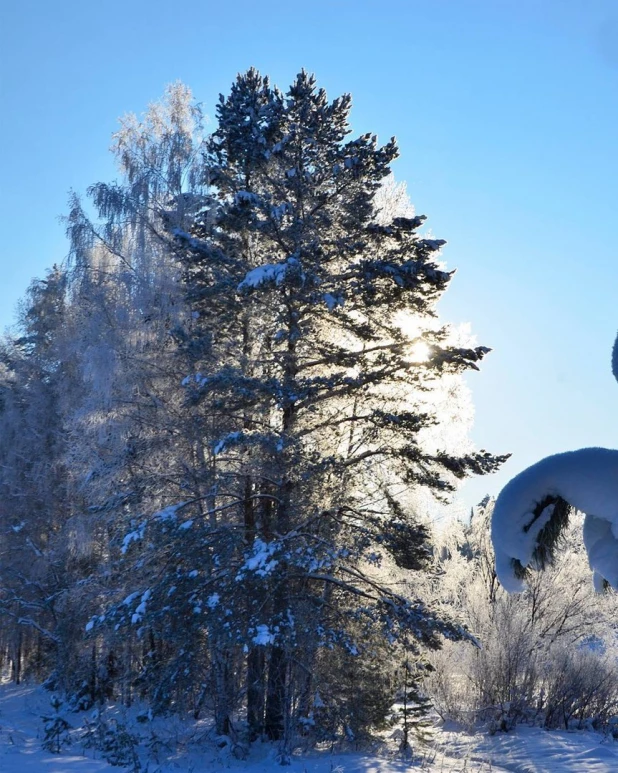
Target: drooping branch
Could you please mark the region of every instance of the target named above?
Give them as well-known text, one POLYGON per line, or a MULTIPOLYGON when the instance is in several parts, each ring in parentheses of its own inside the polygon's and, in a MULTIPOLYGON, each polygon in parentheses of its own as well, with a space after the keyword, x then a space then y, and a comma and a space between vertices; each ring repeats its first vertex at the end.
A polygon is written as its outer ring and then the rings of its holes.
POLYGON ((584 529, 584 541, 592 569, 614 587, 618 587, 618 542, 611 529, 618 520, 615 503, 618 499, 618 450, 599 448, 587 448, 548 457, 529 467, 510 481, 498 497, 492 518, 492 536, 496 557, 496 569, 499 580, 507 591, 521 591, 528 567, 542 569, 551 561, 560 536, 567 524, 570 510, 574 508, 587 514, 584 529))

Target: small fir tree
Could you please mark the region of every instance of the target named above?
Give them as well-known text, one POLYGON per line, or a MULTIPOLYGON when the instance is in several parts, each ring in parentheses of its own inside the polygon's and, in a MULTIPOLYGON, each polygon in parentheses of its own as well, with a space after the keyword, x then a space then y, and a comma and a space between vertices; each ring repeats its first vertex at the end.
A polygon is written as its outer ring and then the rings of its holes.
POLYGON ((71 740, 69 732, 71 729, 71 725, 61 712, 63 702, 58 696, 54 696, 49 700, 54 713, 43 716, 44 728, 44 737, 42 745, 45 750, 59 755, 65 747, 71 745, 71 740))
POLYGON ((431 708, 431 702, 423 690, 422 681, 424 666, 419 662, 411 662, 407 656, 397 674, 399 685, 396 697, 398 704, 397 715, 393 718, 401 727, 401 736, 399 751, 404 757, 410 757, 413 752, 413 742, 426 743, 431 739, 431 723, 428 718, 428 714, 431 708))

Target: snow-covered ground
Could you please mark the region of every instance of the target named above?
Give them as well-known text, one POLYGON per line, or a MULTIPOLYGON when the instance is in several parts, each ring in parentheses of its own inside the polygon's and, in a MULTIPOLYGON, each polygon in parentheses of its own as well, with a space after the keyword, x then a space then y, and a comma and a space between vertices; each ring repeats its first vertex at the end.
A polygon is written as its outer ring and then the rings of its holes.
MULTIPOLYGON (((422 751, 414 762, 406 762, 391 755, 373 756, 363 753, 327 753, 296 756, 288 768, 281 768, 276 762, 272 748, 267 745, 254 747, 250 760, 238 761, 224 749, 219 751, 213 743, 204 744, 201 751, 182 741, 182 727, 168 720, 165 726, 169 738, 181 739, 180 749, 160 748, 158 761, 143 759, 143 773, 209 773, 229 769, 238 773, 262 773, 285 770, 295 773, 403 773, 414 769, 428 773, 615 773, 618 769, 618 744, 594 732, 547 732, 537 728, 521 727, 513 732, 491 736, 483 733, 469 734, 453 730, 436 730, 435 745, 422 751)), ((82 750, 77 742, 70 750, 58 755, 43 751, 40 744, 43 733, 41 715, 49 712, 49 694, 39 688, 3 684, 0 688, 0 773, 99 773, 123 770, 95 757, 92 750, 82 750)), ((83 719, 84 715, 67 715, 67 719, 77 726, 83 719)))

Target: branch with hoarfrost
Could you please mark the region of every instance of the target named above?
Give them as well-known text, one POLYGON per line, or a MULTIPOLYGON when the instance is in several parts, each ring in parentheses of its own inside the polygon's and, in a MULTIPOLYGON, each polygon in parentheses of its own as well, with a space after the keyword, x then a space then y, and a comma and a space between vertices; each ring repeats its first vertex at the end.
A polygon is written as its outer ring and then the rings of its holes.
MULTIPOLYGON (((593 447, 562 453, 547 457, 526 469, 510 481, 504 488, 497 499, 492 520, 492 537, 496 558, 496 570, 499 580, 508 592, 518 592, 523 590, 528 569, 543 569, 552 559, 560 536, 568 522, 569 512, 573 508, 584 513, 583 538, 593 576, 594 587, 600 591, 608 584, 618 591, 618 450, 593 447)), ((618 337, 612 351, 612 372, 618 382, 618 337)))
POLYGON ((47 639, 57 644, 61 644, 61 638, 39 625, 36 621, 31 618, 25 618, 21 617, 23 618, 18 618, 17 622, 18 624, 30 627, 34 629, 47 639))

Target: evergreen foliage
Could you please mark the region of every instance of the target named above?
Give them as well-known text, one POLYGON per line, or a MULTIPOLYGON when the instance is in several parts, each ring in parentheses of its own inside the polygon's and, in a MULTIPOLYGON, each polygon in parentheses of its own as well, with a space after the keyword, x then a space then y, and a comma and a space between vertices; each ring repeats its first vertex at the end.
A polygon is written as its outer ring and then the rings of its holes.
POLYGON ((409 658, 405 658, 398 675, 399 690, 396 696, 398 703, 397 714, 393 719, 401 724, 401 738, 399 748, 400 753, 405 757, 410 757, 413 752, 413 743, 427 743, 431 737, 430 729, 431 725, 428 715, 431 708, 431 702, 423 690, 422 679, 424 669, 420 663, 411 663, 409 658))
POLYGON ((42 717, 44 725, 44 738, 42 742, 42 747, 46 750, 59 755, 65 747, 71 745, 71 739, 69 733, 71 726, 64 716, 61 713, 62 702, 56 695, 50 701, 54 713, 50 715, 46 715, 42 717))
POLYGON ((223 638, 216 649, 243 646, 253 658, 255 648, 266 648, 266 659, 251 690, 249 710, 254 734, 289 738, 294 715, 310 712, 319 650, 336 645, 359 657, 378 636, 394 641, 404 634, 430 648, 439 646, 441 636, 465 638, 463 629, 416 598, 397 594, 379 576, 383 556, 405 569, 420 568, 427 553, 426 532, 397 492, 423 486, 439 494, 454 490, 453 478, 495 470, 502 460, 484 453, 453 456, 444 450, 428 450, 421 440, 423 428, 440 420, 414 400, 445 373, 458 373, 475 366, 488 349, 449 347, 447 328, 430 328, 436 303, 452 276, 436 262, 443 241, 419 236, 424 217, 396 217, 387 225, 378 224, 374 199, 398 152, 394 139, 381 148, 372 134, 348 141, 349 95, 330 102, 311 76, 302 71, 284 96, 253 69, 236 80, 229 97, 221 97, 217 111, 218 127, 207 143, 205 172, 214 196, 189 231, 174 230, 181 254, 187 298, 198 322, 179 339, 199 354, 194 371, 186 374, 187 400, 211 419, 209 522, 202 525, 220 564, 206 569, 205 588, 214 582, 224 617, 209 629, 223 638), (401 327, 401 313, 413 314, 423 331, 419 337, 431 353, 420 362, 413 362, 412 341, 401 327))
POLYGON ((86 749, 93 749, 99 752, 103 758, 113 766, 118 766, 129 768, 132 773, 138 773, 143 769, 136 750, 139 741, 127 728, 124 724, 114 719, 107 720, 101 710, 97 709, 92 714, 90 721, 86 720, 84 729, 81 736, 82 745, 86 749))
POLYGON ((33 285, 24 305, 20 336, 6 341, 0 349, 0 489, 3 493, 0 604, 4 615, 0 637, 19 678, 22 667, 70 693, 81 709, 113 697, 129 704, 137 697, 148 700, 154 711, 214 712, 217 733, 244 740, 238 717, 246 714, 246 736, 279 741, 282 762, 295 736, 358 738, 387 720, 398 689, 393 676, 380 680, 385 661, 439 648, 444 639, 470 639, 457 614, 424 591, 433 568, 432 534, 418 499, 424 491, 444 502, 464 476, 494 471, 504 459, 451 441, 461 373, 478 367, 488 348, 467 345, 437 319, 436 305, 452 277, 439 260, 443 241, 422 234, 423 221, 387 182, 398 151, 394 139, 381 147, 373 134, 349 139, 349 95, 331 101, 304 70, 284 94, 251 69, 218 102, 216 130, 204 138, 202 115, 185 86, 175 84, 142 120, 126 118, 114 142, 122 181, 92 186, 89 193, 97 218, 90 218, 75 196, 66 222, 72 250, 67 264, 33 285))

